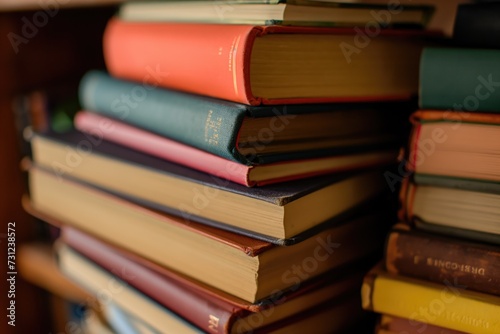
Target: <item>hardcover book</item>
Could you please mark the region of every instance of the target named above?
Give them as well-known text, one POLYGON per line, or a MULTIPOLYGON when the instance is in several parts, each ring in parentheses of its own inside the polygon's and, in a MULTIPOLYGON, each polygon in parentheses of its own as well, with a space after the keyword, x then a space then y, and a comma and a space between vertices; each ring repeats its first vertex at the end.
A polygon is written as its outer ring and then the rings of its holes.
POLYGON ((400 216, 403 220, 416 223, 422 221, 432 226, 443 226, 440 230, 443 234, 449 232, 464 237, 483 241, 492 242, 499 240, 500 232, 500 193, 490 193, 429 185, 421 185, 410 183, 401 190, 402 207, 400 216))
POLYGON ((500 114, 494 114, 463 112, 439 111, 418 111, 412 115, 411 119, 413 126, 409 147, 408 168, 417 174, 422 174, 461 179, 474 181, 478 184, 483 183, 500 184, 500 140, 500 114))
POLYGON ((75 227, 110 243, 185 275, 251 303, 267 298, 279 290, 284 291, 326 272, 364 258, 379 250, 386 231, 385 225, 388 220, 386 212, 366 211, 364 215, 328 226, 300 242, 287 247, 276 245, 194 222, 188 222, 179 217, 169 215, 142 207, 109 194, 66 179, 62 180, 50 173, 33 167, 29 172, 32 213, 49 222, 54 221, 75 227), (302 275, 298 275, 291 270, 292 266, 315 268, 302 275))
POLYGON ((74 122, 77 129, 91 135, 99 135, 104 139, 176 163, 237 183, 247 186, 262 185, 287 181, 336 172, 346 171, 388 165, 396 161, 397 151, 393 149, 370 150, 355 153, 331 155, 322 157, 255 165, 246 165, 223 158, 167 138, 94 113, 86 112, 79 112, 76 116, 74 122), (103 130, 103 124, 107 126, 103 130))
POLYGON ((342 272, 322 275, 316 279, 301 284, 292 290, 279 292, 256 304, 252 304, 244 301, 183 276, 127 251, 113 247, 89 235, 68 226, 63 228, 63 236, 64 243, 107 271, 114 274, 123 281, 202 329, 219 333, 241 333, 255 330, 269 325, 278 321, 305 311, 310 308, 359 289, 362 279, 364 265, 358 263, 357 270, 351 267, 342 272))
MULTIPOLYGON (((117 305, 131 315, 131 321, 140 320, 153 328, 153 332, 168 333, 196 333, 219 332, 218 328, 214 327, 217 322, 216 317, 211 317, 207 325, 203 326, 203 330, 197 328, 174 313, 170 310, 108 272, 68 247, 61 247, 58 253, 60 260, 60 265, 63 272, 91 292, 97 295, 108 287, 111 281, 116 292, 109 297, 112 303, 117 305)), ((314 333, 329 333, 343 329, 352 324, 362 316, 359 304, 359 297, 351 294, 350 298, 346 297, 334 299, 307 310, 297 315, 260 329, 247 330, 244 326, 230 332, 235 334, 252 333, 303 333, 306 328, 314 328, 314 333)))
POLYGON ((470 333, 498 333, 500 329, 500 320, 498 316, 500 312, 500 297, 467 290, 466 286, 458 285, 453 281, 446 284, 439 284, 422 280, 389 274, 378 267, 368 273, 363 284, 362 290, 363 308, 367 310, 422 322, 437 326, 470 333))
POLYGON ((370 22, 375 22, 383 27, 392 26, 408 26, 421 27, 427 24, 433 12, 433 7, 429 6, 419 5, 390 6, 381 4, 365 4, 302 0, 272 1, 246 1, 230 0, 223 3, 212 3, 204 1, 174 1, 162 2, 154 1, 128 2, 120 6, 119 17, 127 21, 158 21, 237 24, 248 24, 271 25, 277 24, 288 25, 339 26, 366 24, 370 22))
POLYGON ((500 3, 491 1, 487 3, 461 4, 458 7, 454 25, 453 36, 454 41, 461 46, 468 47, 472 47, 500 49, 500 3))
POLYGON ((293 239, 323 223, 351 215, 361 206, 382 195, 386 189, 381 171, 375 170, 341 173, 277 184, 261 188, 249 188, 111 143, 98 138, 74 131, 63 135, 52 134, 36 135, 31 140, 35 165, 49 171, 59 180, 74 179, 100 188, 137 203, 178 215, 187 222, 197 221, 282 244, 293 242, 293 239))
POLYGON ((317 28, 311 27, 202 24, 151 22, 128 22, 115 17, 109 22, 104 35, 104 55, 108 71, 115 77, 137 81, 140 87, 160 86, 252 105, 269 104, 396 100, 406 99, 417 93, 418 63, 424 40, 428 33, 416 30, 378 29, 377 38, 371 38, 353 28, 317 28))
POLYGON ((500 295, 500 247, 481 243, 466 241, 462 239, 446 237, 411 229, 408 225, 398 224, 393 228, 388 237, 386 245, 385 266, 387 271, 391 273, 419 278, 439 283, 447 282, 456 282, 467 287, 467 289, 483 292, 490 294, 500 295))
POLYGON ((442 48, 424 48, 420 63, 420 85, 419 104, 421 109, 438 109, 463 112, 491 112, 496 113, 500 112, 500 65, 498 61, 500 54, 500 50, 490 49, 442 48))
MULTIPOLYGON (((364 151, 395 146, 397 126, 406 115, 406 111, 411 109, 411 103, 357 104, 348 103, 309 105, 288 105, 255 107, 165 89, 137 86, 137 83, 117 79, 100 72, 92 71, 83 76, 80 87, 80 101, 86 109, 194 147, 227 159, 250 165, 364 151), (141 95, 136 100, 131 93, 136 91, 141 95)), ((110 128, 109 124, 104 124, 98 134, 109 132, 110 128)))

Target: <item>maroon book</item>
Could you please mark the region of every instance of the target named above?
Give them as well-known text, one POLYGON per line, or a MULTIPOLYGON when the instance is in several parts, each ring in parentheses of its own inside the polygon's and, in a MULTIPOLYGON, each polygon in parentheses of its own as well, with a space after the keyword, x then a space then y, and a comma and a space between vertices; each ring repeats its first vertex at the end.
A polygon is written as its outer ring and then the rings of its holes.
POLYGON ((393 229, 388 236, 386 248, 386 270, 392 273, 414 277, 444 284, 446 281, 463 286, 468 289, 483 292, 490 294, 500 295, 500 247, 478 242, 472 242, 457 238, 451 238, 421 231, 412 229, 408 225, 398 224, 393 229))

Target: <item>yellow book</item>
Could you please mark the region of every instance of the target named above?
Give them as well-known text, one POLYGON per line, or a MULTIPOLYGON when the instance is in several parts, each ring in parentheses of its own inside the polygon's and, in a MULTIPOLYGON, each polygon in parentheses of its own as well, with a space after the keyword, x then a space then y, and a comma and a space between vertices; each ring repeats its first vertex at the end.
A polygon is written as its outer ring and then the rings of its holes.
POLYGON ((365 278, 362 288, 362 298, 363 308, 376 312, 407 318, 412 326, 422 326, 417 322, 426 323, 469 333, 487 333, 496 334, 500 333, 500 297, 467 290, 465 286, 459 285, 455 282, 444 281, 440 284, 399 276, 390 275, 379 268, 374 268, 365 278))

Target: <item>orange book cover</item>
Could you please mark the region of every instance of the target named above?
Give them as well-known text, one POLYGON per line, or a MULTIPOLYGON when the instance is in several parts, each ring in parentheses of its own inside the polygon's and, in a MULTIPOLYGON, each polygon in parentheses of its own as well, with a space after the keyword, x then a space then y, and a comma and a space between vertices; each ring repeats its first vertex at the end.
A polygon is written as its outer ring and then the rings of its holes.
MULTIPOLYGON (((114 18, 108 24, 104 36, 104 54, 108 71, 115 77, 139 82, 143 84, 164 87, 251 105, 296 103, 311 103, 396 100, 407 99, 417 93, 417 87, 410 87, 409 80, 418 76, 418 52, 412 52, 424 45, 420 41, 417 46, 407 37, 422 37, 436 34, 415 30, 403 30, 379 29, 376 37, 400 37, 396 41, 388 40, 375 49, 398 54, 393 57, 406 61, 410 74, 392 69, 399 73, 387 73, 387 69, 398 65, 386 56, 378 57, 370 52, 374 46, 376 38, 372 33, 353 28, 341 28, 203 24, 139 22, 129 22, 114 18), (299 34, 322 35, 350 35, 345 43, 339 43, 337 54, 345 65, 338 72, 350 71, 362 65, 349 62, 345 55, 369 57, 376 59, 372 68, 379 69, 382 65, 386 72, 375 75, 378 80, 367 74, 359 85, 374 89, 376 93, 361 96, 355 92, 333 96, 301 96, 300 91, 292 97, 281 98, 256 96, 251 87, 251 59, 256 39, 272 34, 287 34, 291 36, 299 34), (377 88, 387 82, 387 77, 405 81, 393 91, 381 91, 377 88)), ((293 54, 309 57, 306 49, 293 54)), ((276 57, 277 53, 269 55, 269 59, 276 57)), ((275 68, 269 68, 268 73, 272 72, 275 68)), ((345 73, 343 78, 351 77, 345 73)))

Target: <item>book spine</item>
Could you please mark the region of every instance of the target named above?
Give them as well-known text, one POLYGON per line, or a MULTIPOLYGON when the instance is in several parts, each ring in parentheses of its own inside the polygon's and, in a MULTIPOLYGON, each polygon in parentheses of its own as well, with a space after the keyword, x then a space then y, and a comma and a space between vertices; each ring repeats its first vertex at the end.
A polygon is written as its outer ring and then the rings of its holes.
POLYGON ((252 96, 250 86, 249 73, 250 56, 254 38, 262 29, 248 25, 183 24, 179 23, 153 23, 127 22, 116 18, 110 20, 104 34, 103 43, 103 51, 108 71, 114 76, 165 87, 257 106, 261 102, 252 96))
POLYGON ((373 306, 372 310, 376 312, 409 319, 410 323, 417 327, 420 321, 428 324, 471 333, 495 334, 500 332, 500 322, 498 316, 500 312, 500 304, 497 297, 460 289, 460 287, 451 282, 446 285, 441 285, 413 279, 403 279, 379 273, 370 283, 372 287, 372 293, 366 296, 371 300, 365 300, 363 295, 363 303, 373 306))
POLYGON ((479 111, 490 112, 500 112, 500 61, 500 50, 447 48, 426 48, 422 54, 420 68, 420 108, 425 109, 444 109, 462 112, 466 111, 473 112, 479 111))
POLYGON ((486 247, 481 244, 467 243, 458 239, 440 237, 430 234, 413 231, 409 232, 393 230, 387 239, 386 256, 386 268, 388 272, 419 278, 439 283, 450 282, 458 282, 462 287, 466 285, 467 289, 484 292, 491 294, 500 295, 500 251, 490 247, 486 247))
POLYGON ((145 267, 126 257, 121 255, 105 244, 72 228, 63 228, 63 236, 65 243, 94 262, 130 285, 154 299, 164 306, 205 331, 213 333, 230 333, 231 327, 237 316, 242 310, 232 305, 221 306, 224 302, 214 303, 206 296, 201 295, 182 285, 145 267))
POLYGON ((238 104, 200 97, 188 94, 156 88, 147 87, 137 83, 119 80, 100 72, 92 71, 84 76, 80 84, 80 100, 84 108, 123 122, 180 142, 230 160, 242 162, 246 160, 237 151, 235 147, 238 132, 246 113, 246 106, 238 104))
POLYGON ((500 3, 495 3, 476 4, 463 4, 458 7, 457 13, 454 26, 453 37, 454 41, 459 45, 467 47, 494 48, 500 48, 500 22, 498 13, 500 12, 500 3))
POLYGON ((139 151, 170 161, 226 179, 247 186, 255 185, 250 183, 248 175, 251 167, 219 157, 195 148, 140 129, 112 119, 88 112, 80 112, 75 116, 74 123, 76 128, 80 131, 85 132, 91 135, 97 135, 102 138, 139 151))

